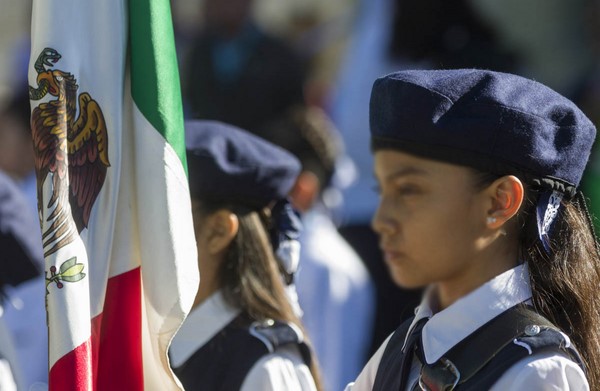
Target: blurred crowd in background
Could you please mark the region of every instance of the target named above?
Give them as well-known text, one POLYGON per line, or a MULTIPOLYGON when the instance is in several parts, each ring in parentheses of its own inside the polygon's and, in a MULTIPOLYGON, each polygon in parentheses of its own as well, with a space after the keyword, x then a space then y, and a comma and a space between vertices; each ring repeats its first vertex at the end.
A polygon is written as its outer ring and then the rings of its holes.
MULTIPOLYGON (((340 390, 356 376, 369 356, 396 327, 412 313, 421 293, 399 290, 389 279, 375 236, 369 226, 377 201, 368 136, 368 105, 371 86, 375 78, 399 69, 483 68, 514 73, 540 81, 576 102, 598 127, 600 117, 600 0, 454 0, 171 0, 178 53, 185 118, 216 119, 237 125, 291 150, 300 157, 304 171, 314 174, 302 182, 307 190, 304 207, 305 219, 304 254, 297 282, 305 323, 313 339, 327 390, 340 390)), ((32 151, 29 136, 27 82, 31 3, 27 0, 0 0, 0 170, 12 178, 30 207, 22 212, 37 215, 32 151)), ((15 286, 2 286, 3 296, 0 334, 12 338, 14 352, 0 351, 0 356, 14 355, 21 364, 18 382, 26 389, 44 389, 46 380, 45 323, 43 284, 43 259, 34 251, 28 254, 41 273, 15 286)), ((600 217, 600 151, 594 152, 582 189, 589 198, 593 215, 600 217)))

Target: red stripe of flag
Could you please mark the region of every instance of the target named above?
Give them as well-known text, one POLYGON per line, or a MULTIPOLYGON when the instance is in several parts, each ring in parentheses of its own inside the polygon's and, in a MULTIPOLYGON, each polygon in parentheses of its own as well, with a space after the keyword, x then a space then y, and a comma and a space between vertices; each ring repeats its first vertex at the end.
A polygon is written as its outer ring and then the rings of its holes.
POLYGON ((123 390, 140 391, 144 390, 143 373, 141 323, 141 282, 140 267, 108 279, 107 290, 103 312, 92 319, 91 353, 89 340, 80 345, 57 361, 50 371, 50 391, 85 391, 123 390), (86 382, 93 366, 93 389, 88 390, 86 382), (89 357, 93 358, 93 365, 89 363, 89 357))

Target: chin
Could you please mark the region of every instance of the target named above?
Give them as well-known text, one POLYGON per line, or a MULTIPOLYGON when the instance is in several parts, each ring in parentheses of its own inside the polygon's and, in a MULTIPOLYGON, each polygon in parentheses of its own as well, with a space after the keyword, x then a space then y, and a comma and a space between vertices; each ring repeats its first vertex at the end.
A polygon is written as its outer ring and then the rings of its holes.
POLYGON ((429 282, 410 274, 405 271, 390 267, 389 270, 389 274, 392 280, 395 284, 401 288, 406 289, 417 289, 426 286, 429 282))

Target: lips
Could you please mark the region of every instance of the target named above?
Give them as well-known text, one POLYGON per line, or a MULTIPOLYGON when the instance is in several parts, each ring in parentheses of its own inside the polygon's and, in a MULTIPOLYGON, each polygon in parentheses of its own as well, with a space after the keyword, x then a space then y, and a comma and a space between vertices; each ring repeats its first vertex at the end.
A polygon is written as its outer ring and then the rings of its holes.
POLYGON ((383 256, 386 263, 392 263, 397 262, 402 258, 404 254, 400 251, 395 250, 387 247, 381 247, 383 256))

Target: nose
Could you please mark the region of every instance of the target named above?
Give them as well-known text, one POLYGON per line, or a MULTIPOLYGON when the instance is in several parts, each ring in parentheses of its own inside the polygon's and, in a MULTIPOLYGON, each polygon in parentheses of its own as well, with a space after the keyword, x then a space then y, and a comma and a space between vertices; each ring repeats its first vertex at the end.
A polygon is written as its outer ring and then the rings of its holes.
POLYGON ((392 219, 388 216, 384 209, 382 204, 380 203, 372 219, 371 224, 372 229, 379 235, 390 235, 397 231, 397 223, 392 219))

